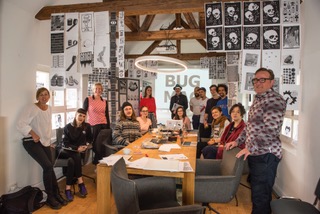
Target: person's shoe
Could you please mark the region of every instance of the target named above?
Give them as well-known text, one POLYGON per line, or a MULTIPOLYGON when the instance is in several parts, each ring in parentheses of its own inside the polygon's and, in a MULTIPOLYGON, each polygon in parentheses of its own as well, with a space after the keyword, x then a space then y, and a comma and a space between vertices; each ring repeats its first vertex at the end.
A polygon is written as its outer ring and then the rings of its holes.
POLYGON ((86 197, 87 193, 88 195, 87 190, 84 184, 84 183, 82 183, 78 185, 79 187, 79 192, 81 197, 86 197))
POLYGON ((55 195, 56 200, 63 206, 64 206, 68 204, 68 201, 63 198, 60 194, 61 193, 59 193, 55 195))
POLYGON ((51 208, 56 210, 61 208, 61 204, 54 198, 56 197, 50 196, 49 195, 46 201, 46 205, 47 205, 51 208))
POLYGON ((69 202, 73 201, 74 198, 72 193, 70 189, 69 190, 65 190, 65 193, 67 201, 69 202))

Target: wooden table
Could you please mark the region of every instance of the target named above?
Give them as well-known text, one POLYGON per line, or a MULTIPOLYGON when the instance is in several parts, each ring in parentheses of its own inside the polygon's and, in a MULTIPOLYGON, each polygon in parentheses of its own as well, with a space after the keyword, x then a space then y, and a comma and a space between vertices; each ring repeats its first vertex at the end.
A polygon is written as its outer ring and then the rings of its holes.
MULTIPOLYGON (((177 154, 182 153, 187 156, 191 166, 195 171, 196 163, 196 147, 188 146, 181 146, 179 137, 177 142, 181 147, 181 149, 173 149, 169 152, 162 152, 155 149, 140 149, 141 143, 148 138, 152 138, 151 134, 146 133, 143 137, 139 139, 127 146, 127 148, 130 148, 133 160, 136 160, 147 155, 148 157, 155 158, 160 158, 159 155, 164 154, 177 154), (139 154, 135 154, 139 152, 136 150, 140 150, 142 152, 139 154)), ((145 175, 160 176, 169 177, 182 178, 182 201, 184 205, 194 204, 194 188, 195 172, 169 172, 161 171, 147 170, 127 168, 129 174, 136 174, 145 175)), ((102 214, 111 213, 111 182, 110 177, 111 171, 111 167, 104 164, 97 164, 97 213, 102 214)), ((185 141, 196 141, 197 138, 192 136, 185 138, 185 141)), ((116 154, 123 154, 123 151, 120 151, 116 154)))

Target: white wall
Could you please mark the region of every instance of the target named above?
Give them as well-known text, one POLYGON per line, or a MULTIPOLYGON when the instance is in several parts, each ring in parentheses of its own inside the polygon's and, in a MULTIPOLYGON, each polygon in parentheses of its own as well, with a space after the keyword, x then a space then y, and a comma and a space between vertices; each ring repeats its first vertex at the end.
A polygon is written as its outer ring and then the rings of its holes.
POLYGON ((320 169, 319 165, 320 161, 320 133, 318 129, 320 118, 319 110, 320 102, 320 92, 319 88, 320 78, 319 66, 320 54, 320 44, 319 40, 320 28, 319 22, 320 18, 320 1, 316 0, 308 0, 301 3, 303 16, 302 25, 302 43, 303 47, 301 53, 302 57, 301 94, 301 107, 299 117, 299 136, 297 145, 292 145, 284 144, 284 154, 283 159, 279 165, 275 188, 280 194, 296 196, 313 203, 314 197, 314 190, 320 175, 320 169))

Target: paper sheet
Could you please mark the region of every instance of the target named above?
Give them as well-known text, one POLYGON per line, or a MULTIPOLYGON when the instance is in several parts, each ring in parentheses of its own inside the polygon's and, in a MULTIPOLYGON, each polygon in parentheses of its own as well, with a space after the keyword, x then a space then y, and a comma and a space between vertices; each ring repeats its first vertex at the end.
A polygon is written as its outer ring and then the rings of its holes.
POLYGON ((172 148, 173 149, 181 149, 181 147, 177 144, 164 144, 159 147, 159 151, 161 151, 170 152, 172 148))

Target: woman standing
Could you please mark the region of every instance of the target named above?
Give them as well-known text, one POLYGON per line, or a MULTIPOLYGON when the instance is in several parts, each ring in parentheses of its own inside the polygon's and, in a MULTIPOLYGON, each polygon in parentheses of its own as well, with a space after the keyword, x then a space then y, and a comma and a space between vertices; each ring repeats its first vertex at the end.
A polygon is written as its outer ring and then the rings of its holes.
POLYGON ((60 209, 62 205, 66 205, 67 201, 61 197, 57 181, 53 167, 54 163, 53 162, 52 154, 50 144, 51 144, 52 122, 52 112, 51 107, 46 104, 50 98, 50 93, 47 88, 42 87, 37 90, 36 94, 36 98, 37 102, 27 107, 23 112, 17 124, 18 131, 22 133, 24 137, 23 140, 23 145, 25 149, 32 158, 39 163, 43 170, 43 181, 46 192, 48 195, 46 203, 49 206, 53 209, 60 209))
POLYGON ((96 140, 99 133, 101 129, 110 129, 110 120, 108 106, 108 102, 102 98, 103 87, 101 83, 95 83, 92 88, 94 94, 92 96, 88 96, 84 101, 83 105, 83 109, 87 110, 88 116, 88 122, 91 126, 92 128, 93 140, 93 150, 95 154, 94 157, 93 164, 98 164, 98 161, 103 158, 102 155, 97 152, 101 150, 97 148, 96 140))
POLYGON ((136 118, 135 114, 132 107, 131 103, 127 102, 123 102, 122 109, 120 114, 120 118, 117 122, 113 132, 113 143, 117 145, 122 145, 126 146, 128 145, 142 136, 141 133, 140 125, 136 118))
POLYGON ((82 176, 82 168, 81 157, 81 153, 85 152, 92 140, 91 128, 90 124, 85 122, 86 112, 84 109, 80 108, 77 111, 74 119, 72 123, 67 124, 64 128, 63 145, 59 147, 59 158, 63 158, 68 159, 68 163, 66 179, 66 187, 65 191, 66 197, 68 201, 73 201, 73 194, 71 191, 71 185, 73 185, 73 178, 77 178, 80 196, 85 198, 87 194, 87 190, 84 184, 82 176), (68 147, 70 150, 63 149, 68 147))
POLYGON ((174 120, 182 120, 183 122, 184 128, 188 130, 192 129, 191 128, 191 122, 189 118, 188 118, 184 109, 182 106, 179 106, 176 110, 176 115, 174 116, 174 120))
POLYGON ((207 146, 204 148, 202 150, 203 157, 207 159, 215 159, 216 157, 217 151, 217 147, 221 141, 221 137, 225 129, 229 124, 231 122, 229 122, 227 117, 223 115, 221 107, 216 106, 214 107, 213 107, 211 111, 213 119, 212 126, 211 125, 212 129, 211 139, 207 142, 207 146))
POLYGON ((150 86, 146 86, 145 89, 143 98, 141 98, 140 103, 140 109, 144 106, 146 106, 147 107, 149 112, 148 111, 148 116, 152 122, 152 128, 156 128, 157 126, 156 108, 156 104, 155 99, 156 98, 152 97, 152 87, 150 86))
POLYGON ((137 121, 139 122, 141 130, 141 133, 144 134, 147 132, 152 125, 152 123, 150 119, 148 117, 148 108, 146 106, 142 106, 140 110, 140 115, 142 116, 138 117, 137 116, 137 121))

